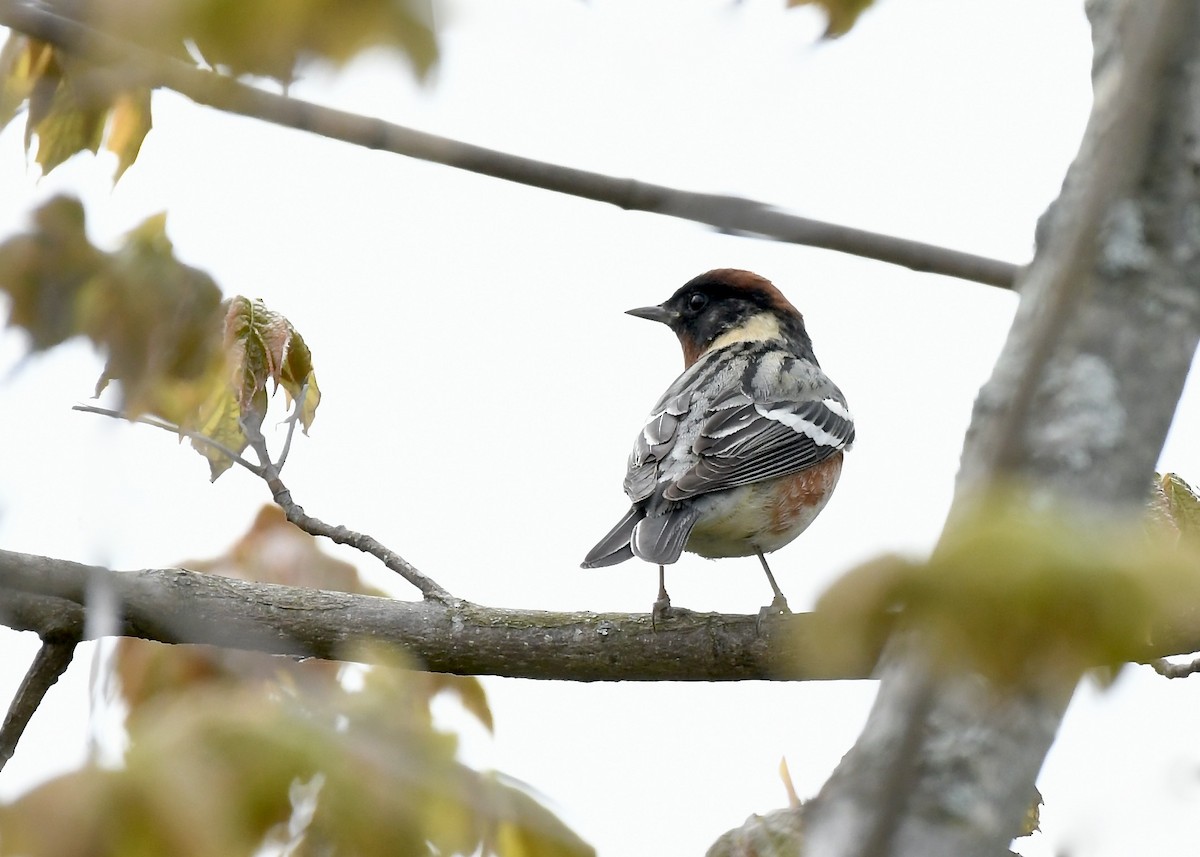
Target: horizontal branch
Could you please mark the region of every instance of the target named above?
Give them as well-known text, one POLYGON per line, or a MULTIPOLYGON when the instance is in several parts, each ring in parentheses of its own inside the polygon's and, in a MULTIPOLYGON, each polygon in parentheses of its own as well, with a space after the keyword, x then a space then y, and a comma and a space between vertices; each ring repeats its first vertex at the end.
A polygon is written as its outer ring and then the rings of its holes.
MULTIPOLYGON (((166 643, 204 644, 298 657, 354 661, 364 657, 363 642, 400 646, 428 671, 552 680, 608 681, 852 680, 873 675, 878 648, 867 645, 857 657, 831 651, 826 658, 798 653, 822 653, 820 622, 813 614, 780 615, 761 622, 757 615, 693 613, 652 625, 650 614, 560 612, 491 608, 456 599, 447 605, 432 601, 418 602, 246 581, 182 569, 153 569, 124 572, 62 560, 0 550, 0 623, 17 630, 33 631, 50 641, 75 641, 108 622, 87 623, 87 597, 104 588, 103 603, 115 605, 118 634, 166 643)), ((1200 617, 1196 623, 1159 632, 1141 660, 1200 651, 1200 617)))
POLYGON ((135 74, 141 84, 173 90, 200 104, 372 149, 382 150, 500 179, 618 206, 702 223, 730 233, 828 249, 901 266, 1011 289, 1018 267, 1011 263, 891 236, 789 214, 773 206, 736 196, 686 191, 527 158, 431 134, 392 123, 261 90, 223 74, 205 70, 134 45, 38 7, 11 0, 0 0, 0 23, 93 62, 116 65, 135 74))
POLYGON ((447 605, 250 582, 182 569, 154 569, 126 572, 0 550, 0 623, 16 629, 65 636, 85 633, 87 595, 106 588, 104 603, 116 605, 119 634, 167 643, 207 644, 283 655, 341 660, 363 658, 362 643, 385 643, 403 648, 427 670, 447 673, 581 681, 696 681, 857 679, 870 676, 873 657, 834 668, 781 653, 797 646, 779 644, 815 635, 817 624, 808 613, 760 621, 758 615, 692 614, 651 625, 650 614, 570 613, 490 608, 458 600, 447 605))

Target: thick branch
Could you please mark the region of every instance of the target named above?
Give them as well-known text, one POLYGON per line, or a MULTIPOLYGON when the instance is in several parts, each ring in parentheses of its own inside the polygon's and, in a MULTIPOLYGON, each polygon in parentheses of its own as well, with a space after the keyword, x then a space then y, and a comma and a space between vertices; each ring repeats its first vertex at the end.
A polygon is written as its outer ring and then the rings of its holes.
POLYGON ((369 148, 383 150, 521 184, 611 204, 627 210, 640 210, 702 223, 727 232, 828 249, 920 270, 1011 289, 1018 267, 1010 263, 886 235, 801 217, 762 203, 733 196, 692 192, 558 165, 506 153, 261 90, 238 81, 138 47, 40 8, 12 0, 0 0, 0 24, 54 45, 73 54, 101 64, 120 66, 144 85, 171 89, 200 104, 369 148))
MULTIPOLYGON (((62 560, 0 550, 0 624, 55 640, 71 640, 94 632, 86 627, 88 586, 102 585, 115 608, 118 634, 166 643, 207 644, 287 656, 350 660, 364 657, 363 642, 400 646, 431 672, 579 681, 619 681, 852 680, 871 676, 877 653, 868 651, 853 659, 834 651, 830 657, 809 661, 781 651, 822 652, 819 620, 808 614, 774 617, 762 623, 757 615, 693 614, 651 626, 650 614, 572 613, 491 608, 456 600, 451 607, 434 601, 417 602, 245 581, 181 569, 153 569, 124 572, 62 560)), ((1163 630, 1146 650, 1143 660, 1200 651, 1200 623, 1163 630)))
MULTIPOLYGON (((1193 224, 1200 199, 1200 161, 1194 145, 1200 130, 1200 3, 1195 0, 1098 0, 1089 4, 1096 42, 1095 107, 1079 154, 1068 175, 1062 194, 1043 223, 1036 257, 1018 285, 1022 301, 994 375, 980 395, 966 445, 953 517, 968 508, 976 491, 1002 478, 1029 486, 1031 503, 1068 502, 1091 511, 1100 521, 1138 511, 1200 337, 1200 237, 1193 224)), ((879 696, 861 736, 808 812, 807 856, 985 857, 1004 852, 1033 796, 1033 784, 1078 678, 1048 657, 1026 667, 1033 678, 1017 688, 996 688, 977 675, 943 676, 930 683, 923 640, 914 635, 896 641, 884 660, 879 696), (916 726, 921 737, 917 765, 897 749, 916 726), (899 768, 909 772, 901 791, 883 792, 899 768), (911 704, 916 692, 928 695, 926 707, 911 704)))
MULTIPOLYGON (((434 601, 416 602, 250 582, 179 569, 158 569, 124 572, 0 550, 0 623, 22 630, 84 633, 88 585, 101 580, 116 606, 119 634, 168 643, 199 643, 302 657, 353 659, 363 657, 362 643, 383 643, 402 647, 428 670, 449 673, 583 681, 728 681, 754 679, 844 679, 868 677, 874 662, 841 663, 835 668, 782 655, 782 640, 815 635, 817 626, 807 614, 775 618, 760 624, 758 616, 699 614, 670 620, 653 630, 649 614, 560 613, 490 608, 459 601, 449 607, 434 601)), ((814 642, 803 650, 819 651, 814 642)))

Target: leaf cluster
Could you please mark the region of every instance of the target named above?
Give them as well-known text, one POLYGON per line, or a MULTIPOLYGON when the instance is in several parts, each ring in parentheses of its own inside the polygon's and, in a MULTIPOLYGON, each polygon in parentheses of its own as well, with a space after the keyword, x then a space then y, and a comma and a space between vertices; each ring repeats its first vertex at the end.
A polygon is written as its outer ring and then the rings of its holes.
POLYGON ((405 57, 419 77, 428 73, 438 56, 429 0, 162 0, 153 3, 124 0, 82 0, 47 4, 52 11, 89 26, 91 32, 119 38, 146 51, 145 56, 111 57, 97 63, 93 44, 72 44, 68 50, 20 33, 11 33, 0 49, 0 130, 26 110, 25 146, 46 174, 78 152, 97 152, 102 145, 117 155, 116 181, 136 159, 152 125, 151 88, 158 83, 146 57, 179 62, 193 68, 205 65, 226 74, 263 76, 287 83, 294 79, 304 60, 323 59, 340 65, 370 47, 389 47, 405 57))
MULTIPOLYGON (((224 302, 219 288, 207 274, 176 259, 162 214, 150 218, 126 235, 117 252, 106 252, 92 245, 87 236, 83 207, 75 198, 55 197, 34 212, 32 229, 0 244, 0 289, 10 300, 9 325, 24 329, 34 350, 45 350, 75 336, 86 336, 108 358, 96 394, 114 381, 119 384, 123 412, 131 418, 150 413, 186 431, 201 432, 237 454, 247 447, 246 427, 260 425, 266 413, 270 383, 299 403, 298 420, 307 432, 320 400, 310 349, 288 320, 260 303, 240 296, 224 302)), ((213 479, 231 465, 230 455, 202 442, 197 448, 209 459, 213 479)))
POLYGON ((33 141, 37 140, 35 159, 45 175, 79 151, 97 152, 102 144, 117 156, 118 163, 114 181, 133 163, 151 126, 151 98, 149 88, 129 83, 122 84, 50 44, 13 32, 0 50, 0 130, 17 117, 22 108, 26 109, 25 144, 27 151, 34 152, 33 141))

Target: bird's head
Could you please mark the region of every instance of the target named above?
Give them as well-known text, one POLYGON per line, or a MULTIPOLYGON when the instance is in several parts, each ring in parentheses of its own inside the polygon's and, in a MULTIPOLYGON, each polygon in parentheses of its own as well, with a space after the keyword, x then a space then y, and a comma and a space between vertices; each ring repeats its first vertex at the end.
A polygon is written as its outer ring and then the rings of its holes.
POLYGON ((674 331, 681 343, 686 367, 690 367, 706 353, 742 341, 782 340, 797 352, 815 361, 801 314, 769 280, 748 271, 733 269, 715 269, 695 278, 684 285, 662 304, 629 310, 628 314, 664 323, 674 331))

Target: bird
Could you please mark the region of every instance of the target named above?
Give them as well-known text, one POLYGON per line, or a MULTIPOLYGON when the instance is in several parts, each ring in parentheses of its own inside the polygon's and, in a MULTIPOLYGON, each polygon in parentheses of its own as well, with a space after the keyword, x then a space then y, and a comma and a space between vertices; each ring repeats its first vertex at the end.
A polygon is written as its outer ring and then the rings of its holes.
POLYGON ((809 526, 829 500, 842 472, 843 456, 855 440, 855 424, 844 395, 819 366, 802 315, 770 280, 744 269, 714 269, 691 279, 662 304, 628 310, 629 315, 665 324, 676 334, 683 351, 684 370, 652 407, 629 455, 624 487, 632 507, 584 558, 582 568, 608 567, 636 557, 658 566, 658 594, 651 616, 659 620, 686 612, 672 607, 665 585, 665 566, 676 562, 684 550, 708 558, 757 556, 775 597, 759 616, 790 612, 765 556, 789 544, 809 526))

